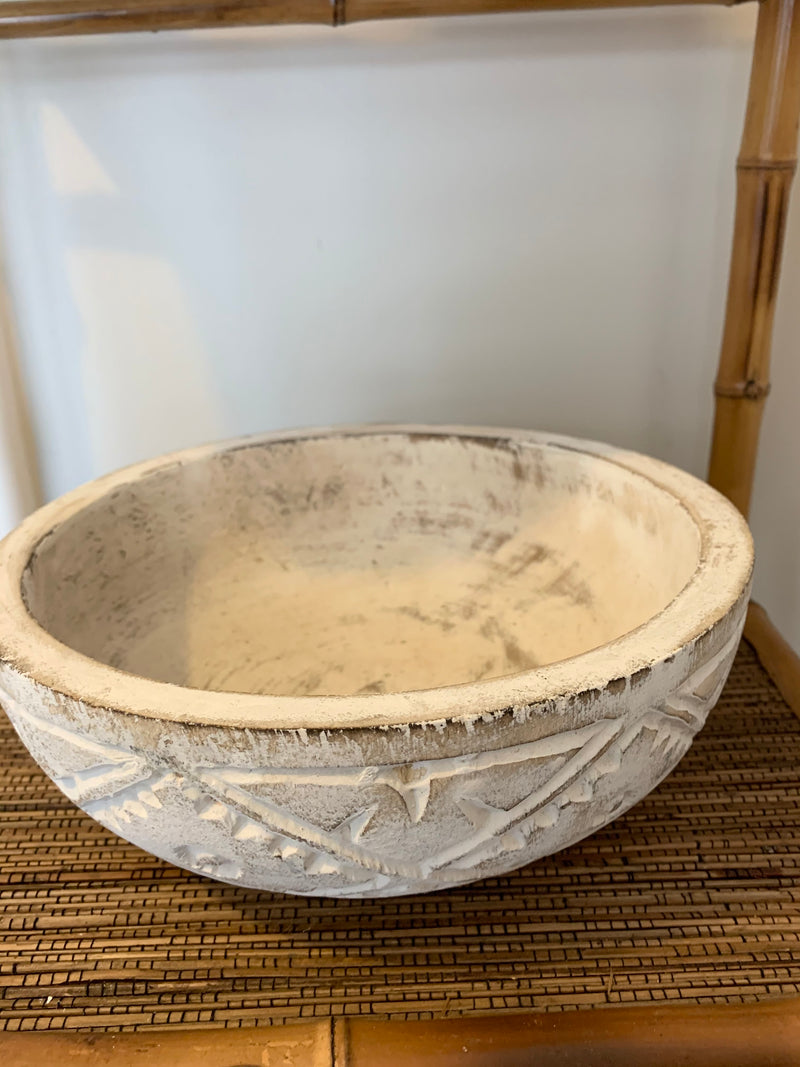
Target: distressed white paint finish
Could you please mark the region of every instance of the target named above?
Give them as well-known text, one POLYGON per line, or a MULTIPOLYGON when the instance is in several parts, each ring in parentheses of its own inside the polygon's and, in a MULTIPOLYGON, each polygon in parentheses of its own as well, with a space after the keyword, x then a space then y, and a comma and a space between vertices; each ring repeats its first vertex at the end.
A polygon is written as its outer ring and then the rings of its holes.
POLYGON ((377 896, 432 890, 509 870, 578 840, 640 799, 676 765, 720 694, 741 632, 752 566, 750 536, 735 510, 707 486, 665 464, 603 446, 526 432, 358 426, 348 430, 277 435, 182 453, 105 478, 39 511, 0 546, 0 684, 5 708, 34 757, 70 798, 107 827, 166 859, 226 882, 306 894, 377 896))

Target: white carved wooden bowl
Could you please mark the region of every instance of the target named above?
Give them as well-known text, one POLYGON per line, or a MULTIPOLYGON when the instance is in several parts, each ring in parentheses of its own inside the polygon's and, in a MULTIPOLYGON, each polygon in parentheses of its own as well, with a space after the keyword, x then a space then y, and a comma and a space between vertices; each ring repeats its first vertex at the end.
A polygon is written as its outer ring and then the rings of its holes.
POLYGON ((182 452, 104 477, 40 509, 0 545, 0 699, 33 757, 71 799, 100 823, 162 858, 226 882, 299 894, 381 896, 434 890, 507 871, 582 839, 638 801, 676 765, 720 694, 742 630, 752 566, 751 538, 739 513, 705 483, 655 460, 601 445, 530 432, 402 427, 360 427, 273 435, 182 452))

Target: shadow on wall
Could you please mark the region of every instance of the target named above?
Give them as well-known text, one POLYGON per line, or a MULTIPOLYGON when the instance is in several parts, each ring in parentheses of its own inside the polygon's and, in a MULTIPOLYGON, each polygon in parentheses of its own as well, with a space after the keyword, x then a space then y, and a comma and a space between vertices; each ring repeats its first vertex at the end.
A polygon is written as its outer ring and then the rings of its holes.
POLYGON ((730 233, 734 156, 741 120, 753 23, 752 11, 657 11, 499 16, 362 25, 338 30, 306 27, 6 43, 0 51, 6 78, 0 122, 9 253, 47 490, 51 495, 122 463, 206 439, 290 425, 396 420, 535 426, 602 438, 652 452, 698 472, 704 465, 730 233))

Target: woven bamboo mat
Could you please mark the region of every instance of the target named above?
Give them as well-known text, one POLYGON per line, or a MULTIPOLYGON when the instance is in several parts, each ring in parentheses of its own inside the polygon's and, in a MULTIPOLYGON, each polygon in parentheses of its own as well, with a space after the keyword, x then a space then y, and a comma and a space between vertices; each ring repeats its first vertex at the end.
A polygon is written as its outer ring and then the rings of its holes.
POLYGON ((295 898, 232 888, 177 869, 117 839, 76 809, 42 776, 0 715, 0 1030, 244 1026, 331 1015, 369 1014, 400 1019, 661 1002, 740 1002, 800 991, 800 720, 789 710, 748 646, 742 645, 722 700, 683 762, 662 786, 627 814, 583 843, 512 875, 425 897, 367 902, 295 898))

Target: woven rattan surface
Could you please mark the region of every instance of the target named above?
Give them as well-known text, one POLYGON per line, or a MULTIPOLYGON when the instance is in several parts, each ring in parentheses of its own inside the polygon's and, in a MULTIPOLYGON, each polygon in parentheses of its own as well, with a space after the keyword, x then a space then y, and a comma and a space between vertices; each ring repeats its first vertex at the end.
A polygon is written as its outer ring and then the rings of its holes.
POLYGON ((238 1026, 328 1015, 363 1014, 407 1018, 660 1002, 739 1002, 800 991, 800 721, 788 708, 747 645, 742 645, 724 696, 687 756, 668 780, 634 809, 583 843, 507 877, 430 896, 370 902, 294 898, 232 888, 177 869, 116 838, 73 807, 34 765, 2 715, 0 798, 2 837, 0 1029, 238 1026))

